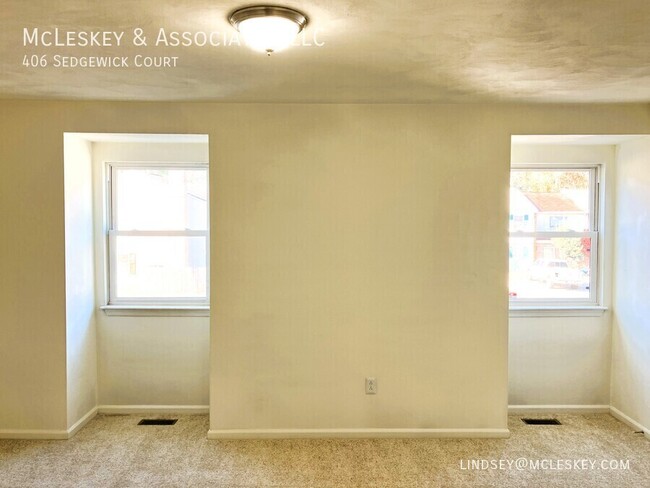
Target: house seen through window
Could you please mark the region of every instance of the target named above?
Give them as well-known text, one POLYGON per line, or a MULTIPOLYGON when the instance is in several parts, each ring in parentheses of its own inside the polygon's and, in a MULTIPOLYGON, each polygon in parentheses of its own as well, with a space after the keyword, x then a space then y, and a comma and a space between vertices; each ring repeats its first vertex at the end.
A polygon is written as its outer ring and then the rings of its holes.
POLYGON ((190 164, 110 163, 107 168, 109 176, 109 227, 108 231, 109 287, 109 305, 207 305, 209 296, 208 227, 208 194, 207 165, 190 164))
POLYGON ((509 229, 509 264, 510 270, 509 281, 511 305, 523 303, 546 305, 588 305, 597 303, 597 251, 599 240, 597 206, 598 182, 598 167, 584 168, 514 168, 511 174, 509 229))

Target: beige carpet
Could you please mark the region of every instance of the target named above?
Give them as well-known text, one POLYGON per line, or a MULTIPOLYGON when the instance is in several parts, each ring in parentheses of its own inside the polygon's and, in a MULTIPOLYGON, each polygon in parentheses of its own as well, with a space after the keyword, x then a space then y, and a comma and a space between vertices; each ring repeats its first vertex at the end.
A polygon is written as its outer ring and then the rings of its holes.
POLYGON ((140 416, 98 416, 70 441, 0 441, 0 486, 13 488, 28 487, 362 487, 578 487, 650 488, 650 442, 610 416, 604 415, 557 415, 563 426, 526 426, 515 416, 510 417, 511 439, 311 440, 211 441, 206 439, 209 418, 203 415, 182 415, 175 426, 137 426, 140 416), (547 462, 538 469, 467 469, 470 460, 514 460, 522 458, 547 462), (610 460, 629 462, 629 469, 602 469, 600 464, 604 459, 608 467, 610 460), (573 462, 596 462, 596 469, 577 469, 573 462))

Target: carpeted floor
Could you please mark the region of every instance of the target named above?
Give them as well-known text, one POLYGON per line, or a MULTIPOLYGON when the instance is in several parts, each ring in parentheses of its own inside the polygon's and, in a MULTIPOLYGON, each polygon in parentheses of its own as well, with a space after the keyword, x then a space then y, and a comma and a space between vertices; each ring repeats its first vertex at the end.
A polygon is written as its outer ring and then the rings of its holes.
POLYGON ((181 415, 175 426, 137 426, 140 416, 98 416, 70 441, 0 441, 0 487, 34 487, 320 487, 324 488, 345 487, 579 487, 650 488, 650 442, 608 414, 590 415, 557 415, 563 426, 530 426, 523 424, 518 416, 510 416, 511 437, 507 439, 435 439, 207 441, 208 417, 204 415, 181 415), (536 470, 530 466, 508 467, 507 463, 520 458, 541 462, 536 470), (501 459, 503 469, 492 469, 501 459), (478 460, 479 465, 472 469, 471 460, 478 460))

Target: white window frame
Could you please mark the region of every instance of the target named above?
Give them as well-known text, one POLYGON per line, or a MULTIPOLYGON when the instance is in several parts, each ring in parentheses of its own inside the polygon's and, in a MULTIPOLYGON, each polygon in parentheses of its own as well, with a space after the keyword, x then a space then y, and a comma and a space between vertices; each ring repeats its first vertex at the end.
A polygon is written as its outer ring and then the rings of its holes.
POLYGON ((604 269, 601 245, 604 241, 602 233, 604 212, 604 186, 602 182, 604 170, 603 164, 596 163, 588 164, 527 164, 511 165, 510 174, 516 171, 557 171, 586 170, 590 172, 590 230, 585 232, 509 232, 509 242, 512 237, 546 238, 569 237, 579 238, 588 236, 591 240, 589 298, 585 299, 576 298, 572 299, 550 298, 509 298, 509 306, 511 311, 558 310, 603 309, 602 304, 602 277, 604 269))
MULTIPOLYGON (((136 308, 172 309, 176 308, 199 309, 209 307, 210 295, 210 269, 209 202, 207 210, 207 230, 203 231, 190 230, 170 231, 141 231, 137 230, 121 231, 115 229, 115 224, 117 213, 117 205, 115 193, 117 183, 113 170, 115 168, 146 169, 203 169, 209 177, 208 163, 192 162, 129 161, 119 161, 117 162, 106 162, 107 227, 106 232, 107 262, 106 268, 107 298, 107 308, 115 307, 136 308), (206 238, 206 298, 182 298, 154 297, 132 298, 117 298, 115 278, 116 274, 116 250, 115 239, 120 236, 201 236, 206 238)), ((207 194, 209 200, 209 188, 207 188, 207 194)))

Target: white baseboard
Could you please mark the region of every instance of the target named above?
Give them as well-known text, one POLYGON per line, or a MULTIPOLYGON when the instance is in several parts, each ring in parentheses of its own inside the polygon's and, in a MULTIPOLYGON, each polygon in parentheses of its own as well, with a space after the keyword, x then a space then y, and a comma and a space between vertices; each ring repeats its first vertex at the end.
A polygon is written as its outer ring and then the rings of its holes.
MULTIPOLYGON (((278 439, 301 438, 507 438, 510 434, 508 429, 228 429, 224 430, 208 430, 208 439, 278 439)), ((101 405, 91 410, 67 430, 9 429, 0 430, 0 439, 51 440, 65 440, 72 437, 98 414, 207 414, 210 410, 208 405, 101 405)), ((614 417, 637 431, 643 431, 646 438, 650 440, 650 429, 637 422, 613 406, 603 405, 509 405, 508 414, 599 413, 609 413, 614 417)))
POLYGON ((514 415, 523 414, 544 414, 567 413, 579 414, 598 413, 610 413, 610 405, 508 405, 508 414, 514 415))
POLYGON ((421 429, 416 428, 412 429, 242 429, 208 430, 208 439, 282 439, 305 438, 506 438, 510 436, 509 429, 421 429))
POLYGON ((88 412, 72 426, 67 430, 68 438, 72 437, 91 420, 97 415, 98 411, 98 407, 94 407, 88 412))
POLYGON ((209 413, 209 405, 101 405, 97 407, 100 414, 205 414, 209 413))
POLYGON ((10 429, 0 430, 0 439, 31 440, 65 440, 69 438, 68 430, 42 430, 34 429, 36 430, 10 429))
POLYGON ((91 420, 97 415, 97 407, 95 407, 88 412, 72 426, 66 430, 57 430, 21 429, 8 429, 0 430, 0 439, 38 440, 66 440, 72 437, 91 420))
POLYGON ((644 426, 633 419, 616 408, 610 405, 610 414, 614 417, 620 421, 624 423, 636 431, 643 431, 646 438, 650 441, 650 429, 644 426))
POLYGON ((98 414, 207 414, 209 411, 209 406, 199 405, 101 405, 92 409, 67 430, 11 429, 0 429, 0 439, 43 440, 65 440, 71 438, 98 414))

